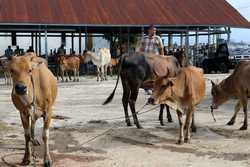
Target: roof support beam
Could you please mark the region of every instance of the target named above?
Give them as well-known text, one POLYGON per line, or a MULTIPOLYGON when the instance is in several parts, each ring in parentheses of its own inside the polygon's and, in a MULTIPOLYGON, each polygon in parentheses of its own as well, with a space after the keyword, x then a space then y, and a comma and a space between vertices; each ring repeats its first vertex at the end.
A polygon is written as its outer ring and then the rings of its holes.
POLYGON ((41 55, 41 32, 39 32, 38 41, 39 39, 39 55, 41 55))
POLYGON ((48 58, 48 44, 47 31, 46 26, 45 29, 45 54, 47 60, 48 58))

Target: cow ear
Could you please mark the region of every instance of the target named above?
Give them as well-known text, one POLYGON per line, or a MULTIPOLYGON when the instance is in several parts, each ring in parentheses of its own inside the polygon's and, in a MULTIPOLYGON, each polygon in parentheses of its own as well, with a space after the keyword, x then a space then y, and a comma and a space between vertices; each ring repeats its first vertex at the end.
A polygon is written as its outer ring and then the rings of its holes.
POLYGON ((212 87, 216 86, 215 85, 215 83, 211 80, 212 87))
POLYGON ((38 59, 36 58, 38 57, 31 57, 31 63, 32 69, 38 68, 42 63, 43 65, 43 61, 38 59))

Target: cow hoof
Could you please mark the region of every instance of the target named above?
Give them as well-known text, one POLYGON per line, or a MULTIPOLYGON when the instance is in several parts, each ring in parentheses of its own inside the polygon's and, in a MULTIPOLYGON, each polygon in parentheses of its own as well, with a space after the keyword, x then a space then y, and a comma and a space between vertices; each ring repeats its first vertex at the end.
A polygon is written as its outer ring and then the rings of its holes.
POLYGON ((144 128, 140 125, 136 125, 136 126, 138 129, 142 129, 144 128))
POLYGON ((40 146, 40 142, 36 139, 32 139, 31 141, 34 146, 40 146))
POLYGON ((172 118, 168 118, 168 122, 171 123, 173 122, 172 118))
POLYGON ((25 166, 30 164, 31 162, 31 161, 27 159, 23 159, 23 161, 21 163, 22 166, 25 166))
POLYGON ((242 130, 247 130, 247 126, 244 126, 244 125, 239 129, 242 130))
POLYGON ((230 126, 234 125, 235 122, 231 120, 226 124, 230 126))
POLYGON ((130 122, 127 122, 127 126, 132 126, 130 122))
POLYGON ((44 167, 51 167, 52 166, 52 162, 48 160, 45 160, 44 163, 44 167))
POLYGON ((178 140, 176 144, 181 145, 185 144, 184 143, 184 141, 182 140, 178 140))
POLYGON ((196 133, 197 132, 197 128, 195 127, 191 127, 192 132, 196 133))
POLYGON ((190 143, 191 140, 187 138, 185 138, 184 141, 185 143, 189 143, 190 145, 191 141, 190 143))
POLYGON ((160 120, 160 125, 163 126, 164 126, 163 120, 160 120))

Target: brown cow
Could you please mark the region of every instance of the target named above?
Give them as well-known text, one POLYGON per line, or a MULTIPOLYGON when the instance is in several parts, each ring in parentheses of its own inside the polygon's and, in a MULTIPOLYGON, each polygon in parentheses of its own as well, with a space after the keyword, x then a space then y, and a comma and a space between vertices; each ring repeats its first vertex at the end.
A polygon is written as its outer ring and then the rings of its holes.
POLYGON ((184 68, 182 68, 175 78, 163 77, 159 77, 155 82, 152 96, 149 99, 149 103, 154 104, 160 104, 165 103, 171 106, 176 109, 179 121, 180 127, 180 133, 179 137, 178 144, 184 144, 184 126, 182 118, 183 114, 187 114, 185 124, 186 127, 185 142, 190 142, 190 131, 192 116, 196 105, 201 101, 205 94, 205 80, 203 76, 203 72, 202 69, 191 66, 184 68), (175 105, 175 107, 172 106, 175 105))
POLYGON ((30 143, 31 141, 34 145, 38 144, 34 137, 34 133, 35 123, 38 118, 43 117, 44 123, 43 130, 44 152, 44 166, 51 166, 52 161, 49 152, 49 128, 51 120, 52 112, 52 105, 54 104, 57 94, 57 83, 56 79, 41 59, 33 55, 25 55, 27 56, 13 57, 10 61, 9 59, 8 68, 11 73, 13 81, 12 100, 16 108, 19 110, 24 131, 25 135, 25 152, 22 164, 26 165, 30 164, 31 160, 31 152, 30 143))
POLYGON ((250 61, 241 61, 230 76, 222 81, 221 83, 217 84, 216 85, 213 81, 212 84, 212 88, 211 93, 213 97, 213 99, 211 109, 216 109, 225 102, 230 99, 235 98, 239 99, 235 107, 235 112, 233 116, 229 122, 228 121, 227 125, 233 125, 235 122, 236 117, 241 107, 243 107, 244 117, 244 121, 243 126, 239 129, 242 130, 246 130, 248 125, 247 116, 247 109, 248 99, 250 96, 250 61))
POLYGON ((79 81, 79 72, 80 68, 81 60, 80 56, 74 55, 69 55, 71 56, 65 55, 61 55, 58 59, 59 66, 60 66, 62 80, 64 83, 64 74, 66 74, 66 82, 68 82, 68 77, 70 80, 68 72, 71 71, 73 71, 74 76, 74 80, 72 81, 79 81))
POLYGON ((7 85, 11 85, 12 84, 11 77, 10 73, 7 67, 8 61, 6 57, 6 59, 2 58, 0 60, 0 71, 2 71, 4 75, 5 83, 7 85))
POLYGON ((119 58, 111 58, 111 60, 109 64, 108 65, 109 72, 111 76, 114 74, 114 69, 116 72, 116 67, 118 66, 119 62, 119 58))

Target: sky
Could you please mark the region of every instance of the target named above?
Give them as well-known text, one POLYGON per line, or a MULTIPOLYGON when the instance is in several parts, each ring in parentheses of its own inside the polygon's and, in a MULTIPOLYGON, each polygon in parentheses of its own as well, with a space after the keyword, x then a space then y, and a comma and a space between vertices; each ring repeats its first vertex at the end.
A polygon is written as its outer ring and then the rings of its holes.
MULTIPOLYGON (((250 20, 250 0, 227 0, 234 8, 238 10, 241 15, 245 17, 249 22, 250 20)), ((243 41, 249 43, 250 43, 250 29, 232 29, 231 39, 237 42, 243 41)))

